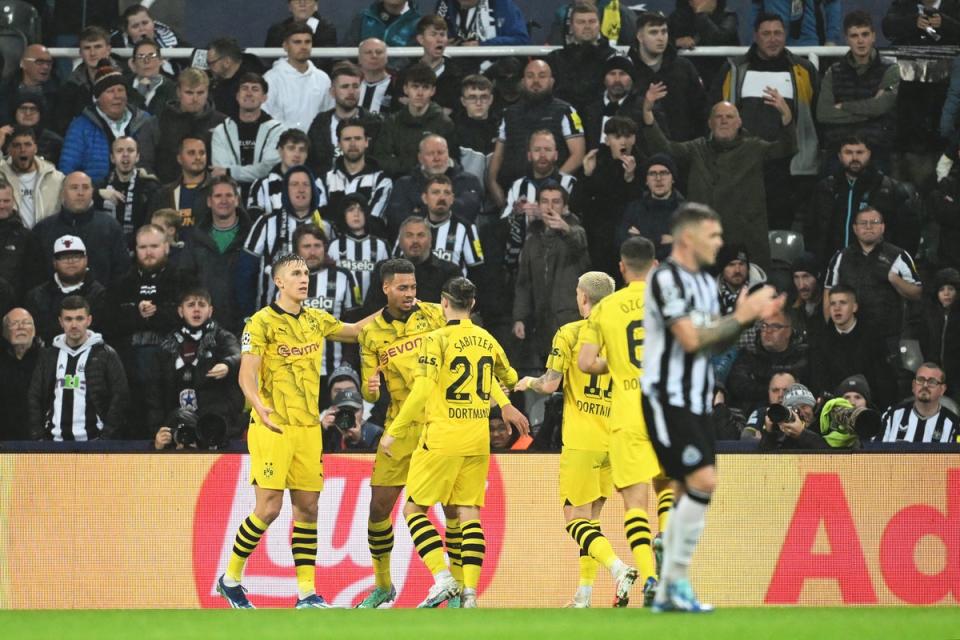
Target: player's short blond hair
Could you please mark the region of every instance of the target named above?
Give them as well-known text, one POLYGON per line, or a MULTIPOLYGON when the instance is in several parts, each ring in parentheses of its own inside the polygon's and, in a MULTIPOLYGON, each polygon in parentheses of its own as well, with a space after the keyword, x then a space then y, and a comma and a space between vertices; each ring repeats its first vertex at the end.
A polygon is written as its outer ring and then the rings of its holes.
POLYGON ((577 288, 582 291, 587 297, 591 304, 595 304, 615 290, 615 284, 614 279, 605 272, 597 271, 592 271, 582 274, 578 280, 577 288))

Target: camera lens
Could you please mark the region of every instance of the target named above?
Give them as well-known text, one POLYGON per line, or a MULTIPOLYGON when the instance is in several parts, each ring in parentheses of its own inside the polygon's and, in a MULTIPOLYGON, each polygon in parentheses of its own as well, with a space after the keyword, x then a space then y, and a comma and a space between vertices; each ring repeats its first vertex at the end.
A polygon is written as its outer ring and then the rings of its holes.
POLYGON ((775 424, 780 424, 789 421, 791 416, 790 411, 784 405, 777 403, 768 406, 766 416, 775 424))
POLYGON ((174 431, 173 437, 176 444, 180 446, 187 447, 194 446, 197 442, 197 432, 195 427, 184 425, 179 425, 174 431))

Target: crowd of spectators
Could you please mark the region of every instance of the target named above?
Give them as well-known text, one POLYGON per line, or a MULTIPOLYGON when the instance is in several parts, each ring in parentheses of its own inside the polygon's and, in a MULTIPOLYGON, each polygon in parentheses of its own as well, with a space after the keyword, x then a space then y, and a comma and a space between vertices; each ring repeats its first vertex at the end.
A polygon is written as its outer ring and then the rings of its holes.
MULTIPOLYGON (((876 48, 879 27, 892 44, 953 52, 960 43, 960 8, 954 3, 893 1, 880 26, 864 11, 843 12, 840 0, 753 1, 749 17, 728 10, 723 0, 680 0, 672 15, 635 11, 618 2, 578 0, 559 7, 546 40, 558 47, 542 59, 450 57, 448 47, 538 44, 514 0, 438 0, 432 14, 424 3, 378 0, 359 13, 341 36, 315 0, 292 0, 265 33, 265 45, 284 49, 277 60, 259 60, 226 34, 216 34, 193 64, 163 55, 171 47, 193 46, 139 4, 118 12, 116 2, 91 1, 82 25, 67 2, 41 3, 45 44, 79 46, 80 64, 65 70, 41 41, 27 45, 0 91, 0 397, 0 440, 149 440, 156 449, 219 445, 244 433, 243 400, 236 383, 243 319, 274 298, 271 265, 282 253, 299 253, 311 271, 308 305, 350 320, 384 305, 378 263, 398 255, 415 263, 420 301, 437 302, 443 281, 464 273, 479 285, 477 317, 504 345, 514 365, 526 374, 542 370, 556 328, 579 317, 573 283, 588 269, 602 270, 619 280, 618 246, 631 235, 650 237, 662 261, 671 253, 670 214, 684 200, 707 203, 721 215, 727 243, 714 265, 723 309, 730 312, 743 291, 767 281, 789 296, 783 312, 745 331, 738 344, 713 358, 719 382, 715 428, 720 439, 759 440, 761 449, 852 448, 867 442, 956 442, 960 388, 960 320, 956 313, 960 256, 960 58, 948 86, 901 78, 899 63, 876 48), (816 67, 789 46, 845 43, 848 53, 816 67), (679 55, 698 46, 749 44, 746 54, 725 59, 679 55), (353 60, 314 59, 313 47, 356 46, 353 60), (419 59, 391 58, 390 49, 422 46, 419 59), (738 42, 740 20, 751 24, 753 42, 738 42)), ((322 401, 326 451, 370 450, 382 434, 383 406, 363 406, 355 348, 329 343, 324 358, 322 401)), ((558 437, 520 438, 494 414, 491 440, 496 449, 553 448, 558 437)), ((543 422, 554 435, 557 403, 548 400, 543 422)))

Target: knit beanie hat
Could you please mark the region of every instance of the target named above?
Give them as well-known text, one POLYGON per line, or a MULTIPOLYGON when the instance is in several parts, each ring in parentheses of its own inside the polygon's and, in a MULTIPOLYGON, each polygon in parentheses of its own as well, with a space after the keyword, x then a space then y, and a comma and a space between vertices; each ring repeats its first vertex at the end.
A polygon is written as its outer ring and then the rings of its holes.
POLYGON ((108 60, 103 60, 98 66, 93 87, 93 94, 95 99, 100 97, 105 91, 114 86, 119 85, 125 85, 124 79, 120 70, 112 65, 108 60))

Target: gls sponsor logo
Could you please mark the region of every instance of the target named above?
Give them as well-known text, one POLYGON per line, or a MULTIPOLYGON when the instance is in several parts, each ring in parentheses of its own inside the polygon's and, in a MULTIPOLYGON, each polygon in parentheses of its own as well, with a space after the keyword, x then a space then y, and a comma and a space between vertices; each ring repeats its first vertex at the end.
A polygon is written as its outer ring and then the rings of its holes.
MULTIPOLYGON (((324 457, 325 487, 320 496, 318 524, 317 591, 334 604, 349 607, 356 605, 375 583, 367 542, 367 524, 372 456, 333 456, 324 457)), ((249 483, 250 456, 223 455, 210 469, 201 487, 194 513, 193 548, 193 569, 198 598, 203 608, 223 608, 228 605, 215 591, 216 581, 227 565, 238 525, 254 508, 254 492, 249 483)), ((253 603, 259 607, 291 607, 297 596, 296 576, 290 545, 293 513, 286 498, 283 509, 248 560, 243 582, 253 603)), ((392 576, 399 595, 393 606, 414 608, 424 597, 434 580, 417 557, 406 526, 394 509, 395 543, 391 559, 392 576)), ((495 459, 491 459, 485 508, 481 514, 487 546, 480 588, 481 595, 497 571, 506 525, 507 508, 501 474, 495 459)), ((437 507, 429 513, 439 532, 444 532, 443 512, 437 507)), ((397 508, 406 501, 405 495, 401 495, 397 508)))

